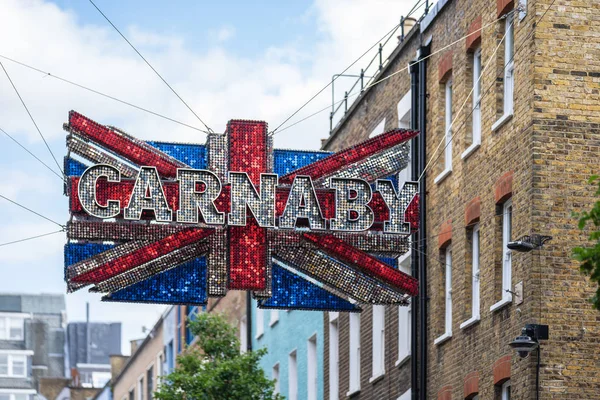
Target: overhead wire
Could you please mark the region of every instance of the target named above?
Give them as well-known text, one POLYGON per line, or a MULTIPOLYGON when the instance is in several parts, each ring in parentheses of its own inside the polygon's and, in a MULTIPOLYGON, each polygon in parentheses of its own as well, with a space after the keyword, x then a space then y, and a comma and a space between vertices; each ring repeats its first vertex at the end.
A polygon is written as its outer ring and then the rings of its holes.
POLYGON ((147 65, 163 82, 188 109, 204 126, 208 132, 213 133, 213 131, 198 115, 188 104, 163 77, 137 49, 125 36, 116 26, 102 11, 94 2, 93 0, 88 0, 104 18, 115 30, 129 45, 147 65))
POLYGON ((39 134, 57 166, 59 170, 63 176, 65 175, 49 145, 41 131, 23 99, 11 78, 7 71, 2 62, 0 62, 0 65, 8 79, 26 111, 39 134))
MULTIPOLYGON (((372 87, 408 70, 412 66, 419 64, 439 53, 442 52, 473 35, 477 34, 487 28, 494 25, 499 21, 514 13, 514 10, 508 13, 460 38, 416 61, 410 62, 408 66, 402 68, 380 79, 369 84, 357 92, 349 93, 348 94, 347 98, 355 97, 360 95, 372 87)), ((347 99, 342 99, 329 105, 293 123, 278 130, 278 132, 284 131, 312 117, 330 109, 333 106, 343 103, 347 99)))
POLYGON ((12 241, 3 243, 0 243, 0 247, 6 246, 8 245, 15 244, 31 240, 48 236, 63 232, 65 231, 62 229, 57 231, 56 231, 38 235, 12 241))
POLYGON ((2 198, 17 206, 30 212, 31 213, 36 215, 52 223, 57 225, 62 228, 65 226, 61 224, 37 212, 5 196, 0 194, 0 198, 2 198))
POLYGON ((22 62, 4 55, 0 54, 0 58, 1 58, 34 71, 38 72, 44 75, 85 90, 112 100, 123 104, 158 117, 194 130, 208 134, 208 131, 188 124, 143 107, 139 106, 127 101, 115 97, 97 90, 59 76, 22 62))
POLYGON ((29 150, 12 136, 5 131, 5 130, 0 127, 0 131, 2 132, 25 151, 28 153, 44 166, 51 172, 57 176, 60 179, 64 181, 64 177, 62 177, 54 170, 29 150))
MULTIPOLYGON (((514 60, 515 55, 520 52, 520 51, 527 42, 527 41, 535 31, 535 27, 537 27, 549 10, 554 4, 556 0, 553 0, 541 16, 533 25, 533 27, 528 34, 521 44, 513 53, 510 60, 506 62, 502 71, 504 73, 506 69, 510 62, 514 60)), ((469 117, 474 113, 475 107, 472 109, 458 129, 453 132, 449 142, 445 145, 443 151, 451 143, 454 137, 457 133, 466 123, 469 117)), ((440 153, 436 156, 434 151, 434 154, 424 169, 419 178, 419 182, 423 177, 429 166, 434 162, 436 162, 443 153, 440 153)), ((487 95, 496 84, 495 78, 490 85, 486 89, 486 91, 482 94, 481 99, 487 95)), ((440 143, 441 144, 445 139, 444 137, 440 143)))
MULTIPOLYGON (((299 108, 295 111, 274 129, 274 130, 269 133, 273 135, 288 121, 292 118, 299 112, 303 109, 317 97, 325 90, 331 86, 338 78, 346 72, 359 61, 375 47, 383 41, 387 37, 395 32, 401 23, 397 24, 357 58, 340 73, 333 77, 331 81, 324 86, 315 94, 309 99, 299 108)), ((420 0, 413 7, 409 13, 405 18, 408 18, 416 9, 419 4, 426 0, 420 0)))

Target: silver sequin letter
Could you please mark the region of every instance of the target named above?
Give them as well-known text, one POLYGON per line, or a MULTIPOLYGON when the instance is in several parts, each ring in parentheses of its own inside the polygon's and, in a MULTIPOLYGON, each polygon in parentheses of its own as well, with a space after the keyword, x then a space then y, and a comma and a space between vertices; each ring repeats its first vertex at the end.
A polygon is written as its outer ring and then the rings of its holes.
POLYGON ((153 210, 157 221, 164 222, 170 222, 172 219, 172 213, 168 205, 156 167, 151 167, 145 166, 141 168, 135 183, 128 205, 124 210, 124 215, 125 219, 137 220, 141 219, 143 210, 153 210))
POLYGON ((291 187, 286 206, 283 214, 279 219, 279 227, 285 229, 294 229, 298 218, 304 218, 308 219, 311 229, 316 230, 326 230, 326 220, 323 218, 321 209, 319 205, 311 178, 307 176, 296 176, 291 187))
POLYGON ((261 174, 260 183, 260 195, 245 172, 229 172, 229 181, 231 185, 231 208, 228 219, 230 225, 241 226, 246 226, 246 209, 249 207, 260 227, 275 227, 275 192, 279 177, 275 174, 261 174))
POLYGON ((372 196, 371 186, 366 181, 359 179, 330 178, 330 187, 336 190, 336 217, 332 219, 330 226, 332 230, 345 231, 363 231, 369 229, 372 225, 374 221, 374 214, 371 208, 367 205, 370 201, 372 196))
POLYGON ((417 184, 413 182, 406 182, 398 195, 392 182, 388 180, 377 180, 377 191, 379 191, 389 210, 390 219, 384 223, 384 232, 391 233, 406 234, 410 234, 410 225, 408 222, 404 222, 404 214, 409 204, 415 195, 417 190, 417 184))
POLYGON ((78 195, 82 206, 87 213, 95 217, 102 218, 112 218, 116 216, 120 213, 120 201, 116 200, 108 200, 107 205, 103 206, 98 203, 96 196, 96 186, 97 180, 101 177, 106 177, 108 182, 120 182, 120 174, 117 169, 109 165, 99 164, 86 169, 82 175, 78 184, 78 195))
POLYGON ((188 223, 199 223, 198 209, 199 210, 206 224, 220 225, 224 224, 224 213, 218 211, 214 203, 221 191, 221 183, 218 177, 210 171, 205 170, 183 169, 177 169, 177 179, 179 182, 179 208, 177 212, 177 221, 188 223), (204 189, 200 191, 195 190, 198 182, 204 184, 204 189))

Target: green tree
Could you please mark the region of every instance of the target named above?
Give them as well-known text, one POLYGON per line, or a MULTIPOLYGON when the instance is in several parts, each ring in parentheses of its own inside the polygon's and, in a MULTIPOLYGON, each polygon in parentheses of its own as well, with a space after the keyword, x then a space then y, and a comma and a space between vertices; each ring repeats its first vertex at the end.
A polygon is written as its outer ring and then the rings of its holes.
MULTIPOLYGON (((600 200, 597 200, 589 212, 584 212, 578 215, 579 219, 579 229, 584 230, 590 221, 593 225, 589 237, 590 241, 595 242, 588 246, 577 247, 573 249, 573 254, 576 259, 581 262, 580 268, 582 272, 590 276, 591 281, 597 283, 598 287, 596 293, 591 300, 595 308, 600 310, 600 200)), ((589 180, 590 184, 598 182, 598 189, 595 194, 600 196, 600 176, 594 175, 589 180)))
POLYGON ((209 313, 200 313, 197 319, 189 323, 190 330, 198 338, 197 345, 186 349, 185 353, 178 358, 177 366, 173 372, 163 378, 159 389, 155 394, 155 398, 159 400, 208 400, 245 399, 250 400, 273 399, 283 399, 282 395, 274 394, 275 381, 268 379, 259 364, 260 359, 266 354, 266 349, 240 354, 240 343, 236 335, 236 329, 229 324, 223 316, 209 313))

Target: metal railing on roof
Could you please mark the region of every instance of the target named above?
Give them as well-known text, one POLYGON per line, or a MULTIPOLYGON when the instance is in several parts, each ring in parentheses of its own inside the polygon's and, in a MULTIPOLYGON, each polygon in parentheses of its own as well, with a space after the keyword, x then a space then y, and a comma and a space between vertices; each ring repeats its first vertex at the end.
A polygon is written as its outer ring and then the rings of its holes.
MULTIPOLYGON (((407 33, 428 13, 429 8, 429 0, 426 0, 424 14, 418 19, 411 17, 402 17, 399 25, 388 37, 385 41, 379 44, 377 52, 369 62, 366 67, 361 68, 360 74, 334 74, 332 77, 332 102, 330 114, 330 135, 333 130, 335 116, 343 107, 344 115, 348 112, 348 99, 350 94, 360 85, 361 92, 373 82, 375 78, 391 60, 390 58, 393 53, 393 51, 384 59, 384 50, 392 38, 400 31, 400 35, 397 36, 399 43, 403 42, 407 33), (349 89, 344 92, 343 101, 336 101, 334 82, 340 77, 357 78, 349 89)), ((399 44, 396 41, 394 48, 399 44)), ((337 122, 341 121, 342 117, 337 122)))

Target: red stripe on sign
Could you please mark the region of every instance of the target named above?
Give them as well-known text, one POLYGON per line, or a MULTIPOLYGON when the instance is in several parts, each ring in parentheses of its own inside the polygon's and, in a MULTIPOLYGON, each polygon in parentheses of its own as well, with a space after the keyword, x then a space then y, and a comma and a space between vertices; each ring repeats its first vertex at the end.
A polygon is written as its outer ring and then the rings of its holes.
POLYGON ((357 162, 391 147, 395 146, 411 139, 417 135, 419 131, 412 131, 401 129, 398 129, 382 134, 349 148, 333 154, 330 156, 294 171, 280 178, 278 183, 291 185, 294 179, 298 175, 309 176, 314 180, 327 176, 335 174, 335 172, 348 167, 348 165, 357 162))
POLYGON ((81 135, 125 158, 140 166, 155 166, 161 176, 171 178, 176 177, 177 168, 184 166, 160 151, 142 142, 122 133, 117 132, 86 117, 72 110, 69 115, 69 128, 74 130, 81 135))
POLYGON ((418 281, 414 278, 406 274, 399 270, 393 268, 364 252, 331 235, 321 235, 309 233, 304 233, 303 238, 311 242, 321 249, 329 255, 345 263, 349 263, 368 275, 378 279, 387 284, 395 287, 399 289, 404 293, 414 296, 418 295, 418 281))
MULTIPOLYGON (((266 286, 267 248, 266 243, 267 229, 259 227, 255 219, 250 217, 245 227, 229 227, 230 278, 228 285, 229 289, 248 290, 264 290, 266 286)), ((245 172, 256 187, 260 187, 260 174, 268 171, 268 149, 267 126, 265 122, 232 120, 228 123, 227 130, 229 145, 229 171, 236 172, 245 172)))
POLYGON ((203 239, 214 233, 214 229, 187 229, 169 236, 102 265, 90 271, 71 279, 72 282, 85 283, 98 283, 113 277, 157 258, 165 255, 175 250, 203 239))

